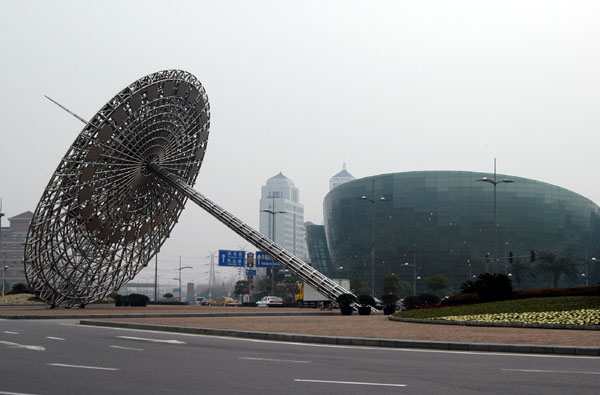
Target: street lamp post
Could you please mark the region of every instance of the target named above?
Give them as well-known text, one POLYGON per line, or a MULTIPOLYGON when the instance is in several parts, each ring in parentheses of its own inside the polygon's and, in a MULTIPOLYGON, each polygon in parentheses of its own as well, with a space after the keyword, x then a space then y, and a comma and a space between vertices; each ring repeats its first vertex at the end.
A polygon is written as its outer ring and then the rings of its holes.
POLYGON ((472 272, 471 268, 470 259, 467 259, 468 270, 469 270, 468 280, 470 280, 472 276, 472 272))
MULTIPOLYGON (((276 242, 275 237, 276 239, 275 226, 276 222, 275 218, 276 214, 284 214, 288 212, 284 211, 275 211, 275 197, 276 196, 272 195, 272 210, 266 209, 260 211, 263 212, 270 214, 272 218, 271 241, 276 242)), ((271 271, 271 293, 275 294, 274 293, 274 273, 273 260, 272 258, 271 271)))
POLYGON ((5 283, 6 271, 8 267, 9 266, 3 265, 3 270, 2 287, 2 296, 5 296, 5 283))
POLYGON ((497 222, 496 199, 496 188, 498 184, 503 183, 513 183, 514 181, 508 179, 498 180, 496 178, 496 158, 494 158, 494 176, 493 180, 487 177, 484 177, 475 181, 487 182, 493 184, 494 188, 493 199, 493 214, 494 220, 493 226, 494 248, 494 261, 498 262, 498 255, 497 232, 497 222))
MULTIPOLYGON (((589 280, 588 265, 589 261, 587 260, 586 259, 585 268, 585 276, 586 286, 590 285, 589 284, 589 280)), ((597 257, 593 257, 592 256, 591 261, 595 263, 600 263, 600 259, 595 258, 597 257)))
POLYGON ((412 265, 407 262, 404 263, 404 266, 413 267, 413 291, 415 295, 417 294, 416 287, 416 280, 421 278, 417 276, 416 253, 413 253, 413 263, 412 265))
POLYGON ((155 264, 154 283, 154 301, 158 301, 158 273, 157 268, 158 262, 157 258, 158 256, 158 252, 155 256, 155 264))
POLYGON ((179 268, 174 270, 178 270, 178 278, 174 278, 178 280, 179 284, 179 302, 183 301, 182 300, 181 281, 181 271, 185 269, 190 269, 194 268, 190 266, 186 266, 182 267, 181 264, 181 255, 179 258, 179 268))
MULTIPOLYGON (((350 279, 350 263, 348 263, 346 268, 347 270, 347 278, 350 279)), ((338 269, 340 270, 344 270, 345 268, 343 266, 339 266, 338 269)))
MULTIPOLYGON (((387 201, 386 197, 381 197, 377 200, 369 198, 364 195, 358 198, 358 199, 370 202, 372 206, 372 233, 371 256, 371 273, 372 277, 371 282, 373 295, 375 295, 375 255, 374 251, 375 247, 375 230, 374 211, 375 203, 380 202, 387 201)), ((372 193, 374 197, 375 192, 374 187, 374 178, 373 180, 373 187, 372 193)))

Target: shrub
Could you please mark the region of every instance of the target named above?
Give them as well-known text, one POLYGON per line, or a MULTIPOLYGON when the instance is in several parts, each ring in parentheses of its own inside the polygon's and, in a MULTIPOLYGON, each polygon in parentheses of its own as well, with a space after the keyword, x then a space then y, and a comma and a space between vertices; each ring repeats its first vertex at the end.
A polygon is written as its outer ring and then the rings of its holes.
POLYGON ((353 294, 347 293, 339 295, 336 299, 336 302, 340 305, 344 305, 348 306, 355 302, 356 298, 353 294))
POLYGON ((399 297, 398 295, 397 295, 389 293, 382 295, 381 298, 382 302, 386 305, 393 305, 398 301, 399 297))
POLYGON ((169 299, 173 298, 173 294, 171 293, 165 293, 163 296, 164 298, 169 299))
POLYGON ((543 288, 524 290, 513 291, 513 299, 518 299, 544 297, 573 296, 600 296, 600 286, 584 286, 586 287, 563 288, 543 288))
POLYGON ((130 306, 136 306, 145 307, 149 301, 150 300, 148 296, 140 294, 130 294, 128 297, 130 306))
POLYGON ((512 284, 510 278, 503 274, 495 273, 483 273, 478 278, 475 284, 476 291, 481 301, 494 301, 510 299, 513 293, 512 284))
POLYGON ((107 295, 107 297, 112 299, 115 300, 118 295, 118 292, 117 291, 113 291, 107 295))
POLYGON ((441 304, 445 306, 454 305, 471 304, 479 302, 479 297, 477 293, 473 292, 474 293, 463 293, 456 295, 450 297, 441 301, 441 304))
POLYGON ((441 299, 437 295, 425 293, 417 295, 421 301, 421 305, 434 305, 439 304, 441 299))
POLYGON ((407 295, 403 300, 403 305, 408 309, 414 309, 420 306, 421 304, 421 300, 418 295, 407 295))
POLYGON ((469 294, 476 293, 477 291, 477 287, 476 282, 471 280, 466 280, 468 281, 463 282, 460 287, 461 290, 461 294, 469 294))
POLYGON ((118 295, 114 295, 115 305, 116 306, 118 307, 123 306, 129 306, 130 304, 129 297, 125 295, 121 295, 117 294, 118 295))
POLYGON ((386 316, 387 315, 394 313, 396 310, 396 303, 399 298, 399 296, 394 294, 388 293, 381 296, 382 301, 384 304, 383 312, 386 316))
POLYGON ((359 295, 358 294, 357 301, 361 306, 373 306, 375 305, 375 301, 373 297, 369 295, 363 294, 359 295))
POLYGON ((403 305, 408 309, 413 309, 428 305, 438 305, 440 302, 440 297, 433 294, 423 293, 418 295, 409 295, 403 299, 403 305))
POLYGON ((7 294, 16 294, 33 293, 32 291, 26 284, 22 283, 18 283, 13 285, 11 289, 7 294))
POLYGON ((336 299, 336 301, 339 305, 340 309, 342 315, 351 315, 353 311, 353 307, 351 307, 352 303, 354 303, 356 299, 355 295, 348 293, 347 293, 339 295, 336 299))

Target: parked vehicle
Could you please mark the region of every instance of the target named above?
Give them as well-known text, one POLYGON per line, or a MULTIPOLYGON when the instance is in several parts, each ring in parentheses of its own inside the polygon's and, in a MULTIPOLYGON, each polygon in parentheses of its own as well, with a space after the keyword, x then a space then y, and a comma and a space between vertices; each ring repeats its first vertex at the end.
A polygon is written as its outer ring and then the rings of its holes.
POLYGON ((195 299, 195 303, 198 305, 208 305, 208 302, 205 297, 196 297, 195 299))
POLYGON ((256 306, 259 307, 284 307, 284 301, 282 298, 275 296, 266 296, 257 302, 256 301, 256 306))
POLYGON ((207 304, 211 306, 236 306, 240 303, 236 300, 226 296, 221 296, 216 299, 207 301, 207 304))
MULTIPOLYGON (((332 303, 324 296, 313 287, 305 283, 301 283, 299 287, 299 292, 295 296, 295 300, 297 307, 311 307, 315 308, 321 306, 326 307, 330 307, 332 303)), ((348 279, 333 279, 331 280, 340 285, 346 289, 350 289, 350 283, 348 279)))
POLYGON ((378 310, 382 310, 384 307, 384 305, 381 299, 375 298, 374 297, 375 305, 373 307, 378 310))

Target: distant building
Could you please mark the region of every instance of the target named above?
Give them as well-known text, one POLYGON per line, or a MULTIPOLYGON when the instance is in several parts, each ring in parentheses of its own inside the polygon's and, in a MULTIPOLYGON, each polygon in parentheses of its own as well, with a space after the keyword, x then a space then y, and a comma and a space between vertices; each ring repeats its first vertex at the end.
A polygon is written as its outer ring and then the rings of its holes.
POLYGON ((188 303, 194 303, 195 301, 195 293, 196 295, 195 288, 195 284, 192 282, 188 282, 187 285, 186 299, 188 303))
POLYGON ((280 173, 269 179, 261 189, 259 229, 260 233, 272 239, 278 244, 304 261, 307 257, 307 252, 304 223, 304 207, 299 201, 299 190, 295 186, 293 181, 280 173), (274 215, 263 210, 268 210, 276 213, 274 215), (275 232, 273 234, 273 221, 274 223, 275 232))
POLYGON ((331 190, 338 186, 355 179, 346 169, 346 165, 344 162, 343 166, 343 170, 338 173, 332 177, 330 179, 330 190, 331 190))
POLYGON ((24 253, 25 243, 29 226, 33 216, 33 212, 27 211, 14 217, 8 218, 9 226, 0 228, 0 269, 6 267, 5 273, 0 273, 0 275, 5 274, 5 291, 8 292, 12 286, 18 283, 27 284, 24 268, 24 253))
POLYGON ((306 229, 306 237, 310 264, 326 276, 331 276, 335 273, 333 267, 327 244, 325 229, 324 225, 317 225, 307 221, 305 225, 306 229))

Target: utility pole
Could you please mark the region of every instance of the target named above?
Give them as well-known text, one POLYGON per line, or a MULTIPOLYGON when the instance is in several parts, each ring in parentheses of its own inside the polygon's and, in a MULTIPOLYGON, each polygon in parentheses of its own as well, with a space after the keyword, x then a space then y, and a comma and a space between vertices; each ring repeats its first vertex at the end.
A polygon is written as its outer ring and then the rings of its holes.
POLYGON ((214 259, 217 252, 213 252, 209 251, 209 256, 211 259, 209 273, 209 291, 208 295, 209 299, 212 299, 212 288, 216 280, 215 275, 214 259))
POLYGON ((154 286, 154 301, 157 301, 158 299, 158 282, 157 265, 158 263, 157 258, 158 252, 155 256, 155 267, 154 286))

